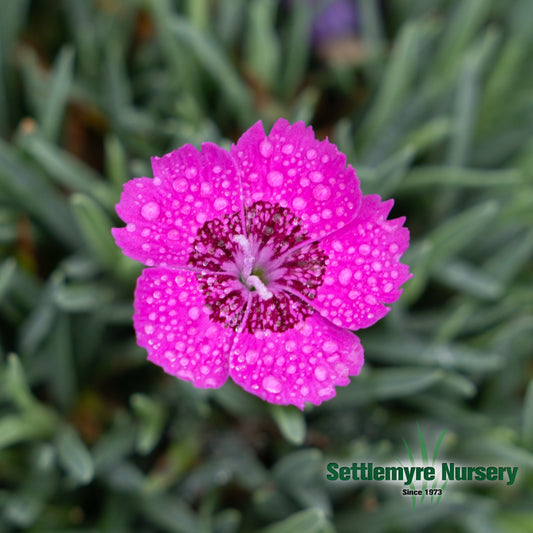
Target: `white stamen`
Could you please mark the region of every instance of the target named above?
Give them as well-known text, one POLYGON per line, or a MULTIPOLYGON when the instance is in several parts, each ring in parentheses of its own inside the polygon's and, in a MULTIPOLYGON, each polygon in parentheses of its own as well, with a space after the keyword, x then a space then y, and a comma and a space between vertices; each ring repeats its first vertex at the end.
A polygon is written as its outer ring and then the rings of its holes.
POLYGON ((238 243, 242 250, 244 258, 243 265, 243 269, 241 274, 245 284, 249 287, 253 287, 257 292, 260 297, 264 300, 268 300, 273 297, 273 293, 269 290, 259 277, 251 274, 255 259, 250 242, 244 235, 239 234, 233 237, 233 241, 238 243))
POLYGON ((240 246, 243 252, 244 258, 243 268, 242 275, 245 280, 250 276, 255 258, 252 253, 250 241, 243 235, 239 234, 233 237, 234 242, 237 242, 240 246))
POLYGON ((248 285, 250 285, 255 288, 260 297, 264 300, 268 300, 273 297, 273 293, 265 286, 258 276, 254 275, 251 275, 245 280, 248 285))

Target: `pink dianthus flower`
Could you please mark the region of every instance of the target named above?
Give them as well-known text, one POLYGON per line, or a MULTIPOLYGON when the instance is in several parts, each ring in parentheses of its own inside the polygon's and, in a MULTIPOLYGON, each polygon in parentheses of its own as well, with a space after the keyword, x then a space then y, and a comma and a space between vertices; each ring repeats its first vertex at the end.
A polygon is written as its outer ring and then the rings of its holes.
POLYGON ((357 336, 350 331, 371 326, 390 310, 384 304, 395 302, 401 294, 400 286, 410 277, 408 266, 398 262, 408 246, 409 232, 403 226, 404 218, 386 220, 394 201, 382 202, 378 195, 363 196, 354 170, 333 144, 315 139, 313 130, 300 122, 293 125, 280 118, 266 137, 260 121, 246 131, 229 152, 211 143, 204 143, 200 152, 188 144, 162 157, 152 159, 154 179, 138 178, 126 183, 116 212, 128 225, 112 230, 116 242, 126 255, 148 265, 139 278, 135 292, 133 321, 139 345, 147 349, 148 359, 171 374, 202 388, 218 388, 230 377, 245 390, 273 404, 293 404, 302 409, 306 401, 317 405, 335 395, 335 387, 349 384, 349 376, 357 375, 363 364, 363 350, 357 336))

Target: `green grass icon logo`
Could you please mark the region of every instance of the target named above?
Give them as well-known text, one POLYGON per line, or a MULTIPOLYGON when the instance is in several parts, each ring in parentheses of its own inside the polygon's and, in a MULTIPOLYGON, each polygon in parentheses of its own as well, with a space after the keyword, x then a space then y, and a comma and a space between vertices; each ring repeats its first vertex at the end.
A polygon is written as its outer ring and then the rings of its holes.
MULTIPOLYGON (((447 480, 439 487, 440 476, 436 475, 431 487, 428 487, 428 481, 423 480, 421 489, 420 502, 421 504, 428 495, 429 502, 438 505, 441 499, 447 484, 447 480)), ((441 445, 447 430, 444 430, 440 435, 436 443, 431 464, 429 464, 428 451, 418 422, 417 427, 420 445, 420 450, 423 466, 424 467, 430 466, 435 467, 438 451, 441 445)), ((408 456, 412 467, 417 466, 414 456, 405 439, 402 439, 407 450, 408 456)), ((413 509, 416 509, 417 495, 412 494, 413 509)), ((417 490, 413 481, 410 485, 410 489, 414 491, 417 490)), ((405 468, 402 462, 398 459, 398 463, 405 468)))

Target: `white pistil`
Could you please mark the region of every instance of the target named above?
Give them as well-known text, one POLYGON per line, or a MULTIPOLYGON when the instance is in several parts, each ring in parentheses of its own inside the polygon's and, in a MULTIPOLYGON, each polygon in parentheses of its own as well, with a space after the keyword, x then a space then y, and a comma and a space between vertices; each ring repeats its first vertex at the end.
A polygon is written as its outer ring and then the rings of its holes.
POLYGON ((241 273, 243 280, 247 287, 253 287, 257 292, 260 297, 264 300, 268 300, 273 297, 273 293, 270 291, 259 277, 251 274, 255 258, 252 251, 252 247, 249 240, 243 235, 240 234, 233 237, 234 242, 237 242, 241 248, 243 253, 243 269, 241 273))
POLYGON ((260 297, 264 300, 268 300, 273 297, 273 293, 270 291, 268 289, 258 276, 254 275, 250 275, 246 280, 247 285, 251 285, 256 290, 260 297))

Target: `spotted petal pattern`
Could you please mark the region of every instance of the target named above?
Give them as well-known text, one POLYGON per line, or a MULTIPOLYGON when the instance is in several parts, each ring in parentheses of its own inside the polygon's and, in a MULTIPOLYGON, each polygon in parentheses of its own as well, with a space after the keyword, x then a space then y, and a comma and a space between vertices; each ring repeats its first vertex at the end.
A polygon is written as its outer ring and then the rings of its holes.
POLYGON ((199 289, 195 275, 189 272, 176 272, 161 268, 144 269, 138 281, 135 293, 135 313, 133 318, 138 344, 147 349, 149 360, 162 367, 167 373, 192 382, 197 388, 218 388, 227 380, 229 355, 233 342, 234 332, 209 319, 210 310, 205 306, 203 296, 199 289))
POLYGON ((335 396, 335 387, 348 385, 350 377, 358 374, 363 364, 363 351, 359 339, 350 331, 370 326, 388 312, 388 305, 401 295, 401 286, 410 276, 408 267, 399 262, 410 237, 403 218, 387 220, 392 204, 375 195, 363 197, 355 171, 332 143, 315 139, 312 129, 279 118, 267 136, 260 122, 251 127, 228 152, 211 143, 203 144, 200 152, 189 144, 153 161, 154 179, 140 178, 127 182, 116 210, 127 226, 111 230, 123 253, 151 267, 144 270, 136 285, 133 318, 138 344, 147 350, 149 359, 168 373, 202 388, 218 388, 230 377, 244 389, 270 403, 303 407, 308 402, 316 405, 335 396))
POLYGON ((119 215, 127 224, 125 228, 114 228, 112 232, 118 245, 126 255, 149 266, 183 266, 187 263, 197 231, 207 220, 241 210, 240 187, 237 170, 230 156, 226 151, 211 143, 203 143, 201 153, 189 144, 160 158, 152 158, 154 179, 138 178, 126 183, 119 203, 116 208, 119 215))
POLYGON ((242 171, 243 195, 247 206, 257 201, 262 200, 288 207, 301 218, 312 239, 320 238, 346 224, 356 216, 361 202, 361 193, 358 179, 352 167, 346 164, 346 158, 335 146, 327 141, 319 141, 315 139, 312 128, 308 128, 301 122, 291 125, 285 119, 279 119, 274 125, 270 134, 266 137, 261 122, 257 123, 245 133, 231 151, 242 171))
POLYGON ((343 386, 349 384, 349 376, 357 375, 363 364, 363 349, 357 336, 347 330, 333 326, 330 322, 315 314, 299 324, 293 329, 277 334, 267 331, 258 331, 254 334, 244 333, 239 335, 230 359, 230 375, 234 381, 248 391, 271 403, 280 404, 293 404, 302 409, 307 401, 316 405, 335 396, 335 386, 343 386))
POLYGON ((323 285, 319 288, 313 306, 336 325, 355 330, 368 327, 387 314, 390 309, 383 304, 395 302, 401 294, 400 286, 410 277, 408 266, 400 263, 400 257, 407 248, 409 240, 409 231, 403 227, 404 218, 387 220, 387 216, 393 206, 393 201, 381 202, 381 198, 376 195, 363 196, 363 203, 356 219, 339 231, 325 238, 319 243, 329 259, 323 285))

